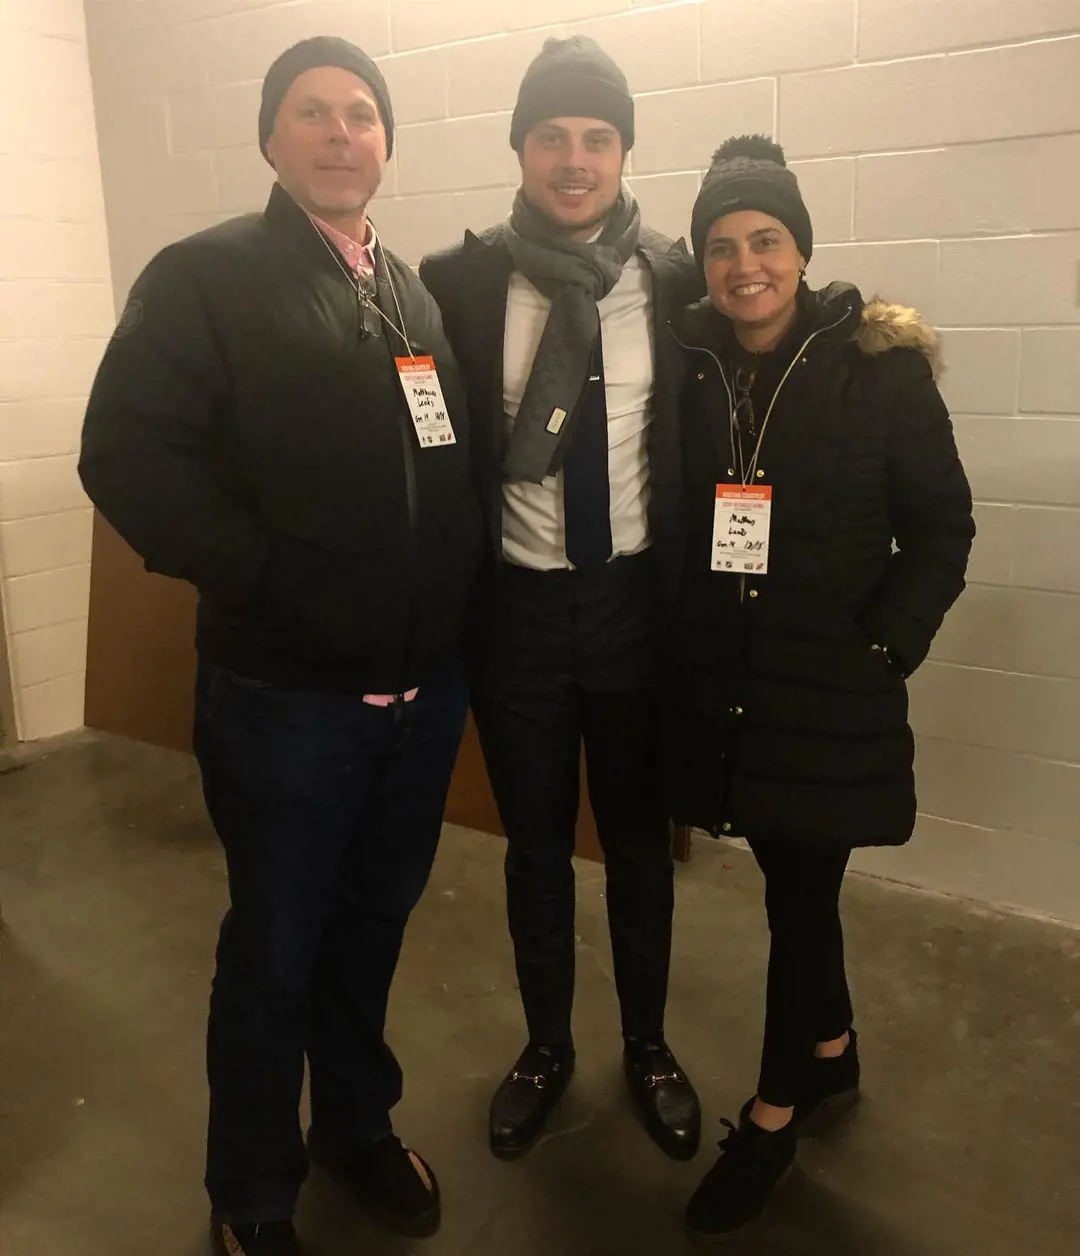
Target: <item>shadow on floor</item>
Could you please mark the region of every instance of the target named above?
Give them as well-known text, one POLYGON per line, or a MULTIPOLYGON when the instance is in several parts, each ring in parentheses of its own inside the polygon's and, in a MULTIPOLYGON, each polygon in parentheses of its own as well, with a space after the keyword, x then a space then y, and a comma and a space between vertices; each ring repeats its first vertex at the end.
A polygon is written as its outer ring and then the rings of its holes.
MULTIPOLYGON (((226 896, 222 862, 202 808, 194 765, 185 756, 83 735, 0 780, 0 882, 5 920, 0 961, 0 1252, 15 1256, 205 1256, 203 1028, 215 933, 226 896)), ((393 1038, 408 1079, 397 1126, 437 1167, 447 1204, 443 1231, 426 1244, 395 1240, 375 1231, 333 1184, 314 1176, 305 1189, 298 1222, 315 1256, 394 1256, 415 1251, 441 1256, 672 1256, 697 1249, 682 1235, 680 1210, 715 1153, 719 1116, 733 1116, 753 1085, 767 943, 757 871, 745 855, 707 843, 681 872, 668 1036, 699 1087, 707 1113, 707 1146, 691 1166, 668 1161, 641 1133, 624 1094, 601 869, 583 865, 579 877, 578 1071, 547 1138, 525 1161, 508 1165, 491 1159, 485 1144, 486 1108, 492 1091, 523 1042, 503 908, 500 841, 448 827, 431 886, 410 930, 392 1008, 393 1038)), ((1014 1256, 1019 1249, 1072 1256, 1080 1231, 1080 934, 852 877, 845 892, 848 949, 864 1049, 867 1101, 845 1129, 800 1151, 800 1166, 762 1222, 726 1246, 741 1256, 1014 1256)))

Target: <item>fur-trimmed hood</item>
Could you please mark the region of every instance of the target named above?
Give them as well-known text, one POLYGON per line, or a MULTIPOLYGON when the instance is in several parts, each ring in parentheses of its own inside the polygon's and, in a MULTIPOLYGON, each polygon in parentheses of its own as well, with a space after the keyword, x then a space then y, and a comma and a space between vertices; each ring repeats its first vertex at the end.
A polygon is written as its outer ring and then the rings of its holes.
MULTIPOLYGON (((833 341, 854 341, 866 356, 878 356, 892 349, 915 350, 927 360, 936 378, 942 373, 943 363, 939 335, 915 309, 874 297, 867 304, 854 284, 833 283, 818 291, 804 286, 800 291, 800 332, 815 331, 833 341)), ((715 309, 709 298, 705 297, 687 309, 681 322, 675 326, 676 337, 683 343, 714 350, 731 344, 733 333, 731 321, 715 309)))
POLYGON ((920 353, 929 362, 935 380, 942 374, 944 367, 940 337, 914 308, 886 302, 875 297, 863 309, 860 323, 854 338, 862 352, 870 356, 876 356, 896 348, 912 349, 920 353))

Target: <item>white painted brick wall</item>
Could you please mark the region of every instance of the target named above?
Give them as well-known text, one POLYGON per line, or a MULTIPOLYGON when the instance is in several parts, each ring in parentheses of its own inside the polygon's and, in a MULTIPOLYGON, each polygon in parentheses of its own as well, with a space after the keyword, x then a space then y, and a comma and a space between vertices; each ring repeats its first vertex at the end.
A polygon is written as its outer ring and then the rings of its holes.
POLYGON ((703 81, 728 81, 807 70, 818 67, 847 66, 854 60, 856 0, 758 0, 754 3, 731 4, 729 0, 706 0, 701 7, 701 68, 703 81))
POLYGON ((1015 414, 1019 401, 1020 389, 1022 332, 1018 329, 999 329, 950 330, 943 333, 944 353, 948 368, 942 380, 942 392, 949 407, 956 414, 1015 414))
POLYGON ((859 158, 856 233, 861 239, 899 239, 1013 234, 1018 232, 1067 230, 1076 225, 1076 208, 1080 201, 1080 133, 1070 135, 969 145, 911 153, 859 158))
POLYGON ((0 0, 0 590, 19 737, 36 740, 82 724, 90 569, 90 512, 74 467, 86 396, 113 321, 113 302, 84 13, 81 0, 0 0))
POLYGON ((1024 411, 1075 414, 1080 406, 1080 328, 1041 328, 1023 330, 1022 359, 1023 368, 1020 399, 1020 408, 1024 411))
MULTIPOLYGON (((786 143, 816 223, 815 283, 841 277, 920 308, 943 329, 949 369, 943 383, 979 504, 970 585, 911 688, 924 814, 911 848, 861 854, 858 866, 916 882, 1080 920, 1080 0, 426 0, 86 0, 116 295, 121 299, 140 268, 165 243, 227 216, 261 207, 272 177, 255 147, 259 81, 270 58, 290 40, 318 33, 344 34, 381 60, 399 119, 398 154, 374 214, 385 240, 409 261, 505 215, 518 179, 506 135, 520 74, 547 34, 581 30, 601 40, 621 62, 638 97, 638 140, 629 174, 649 222, 675 235, 686 231, 693 198, 712 150, 733 131, 768 130, 786 143)), ((51 329, 50 287, 78 275, 86 299, 64 312, 66 334, 88 336, 97 328, 104 271, 92 222, 42 222, 57 193, 49 170, 6 193, 27 221, 0 230, 0 261, 21 284, 0 286, 0 342, 23 317, 27 331, 11 371, 22 374, 51 329)), ((82 605, 89 515, 73 512, 83 529, 56 536, 53 517, 2 521, 9 563, 8 621, 27 633, 52 627, 50 609, 82 605), (36 565, 64 545, 70 568, 47 572, 36 565)), ((33 425, 0 424, 0 459, 47 459, 14 499, 63 502, 73 407, 44 394, 24 405, 33 425)), ((0 199, 11 154, 45 142, 0 107, 0 199)), ((47 633, 14 654, 29 667, 58 643, 47 633)), ((74 388, 90 367, 75 351, 65 367, 74 388)), ((77 58, 52 67, 79 78, 77 58)), ((47 702, 63 705, 63 685, 53 684, 47 702)))

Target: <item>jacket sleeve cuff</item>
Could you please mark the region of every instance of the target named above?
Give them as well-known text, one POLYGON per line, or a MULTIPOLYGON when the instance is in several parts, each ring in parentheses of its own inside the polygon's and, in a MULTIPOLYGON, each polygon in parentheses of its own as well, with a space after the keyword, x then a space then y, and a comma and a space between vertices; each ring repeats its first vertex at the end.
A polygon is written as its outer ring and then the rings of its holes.
POLYGON ((932 638, 923 625, 899 608, 875 603, 861 615, 861 627, 871 641, 886 650, 890 660, 894 663, 905 677, 910 676, 923 662, 929 652, 932 638))

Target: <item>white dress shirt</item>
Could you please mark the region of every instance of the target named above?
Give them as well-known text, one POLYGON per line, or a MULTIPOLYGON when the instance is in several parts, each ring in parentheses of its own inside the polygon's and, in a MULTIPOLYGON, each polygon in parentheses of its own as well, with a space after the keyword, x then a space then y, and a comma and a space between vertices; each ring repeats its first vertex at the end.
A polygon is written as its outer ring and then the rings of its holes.
MULTIPOLYGON (((648 428, 651 421, 654 374, 651 275, 636 254, 626 263, 616 287, 599 302, 606 393, 609 457, 610 508, 613 556, 637 554, 650 546, 647 512, 649 499, 648 428)), ((504 484, 503 505, 503 554, 508 562, 539 570, 573 569, 566 555, 562 471, 538 484, 522 481, 504 484)), ((508 432, 512 429, 550 310, 550 300, 519 272, 514 271, 509 283, 504 348, 504 409, 508 432)))

